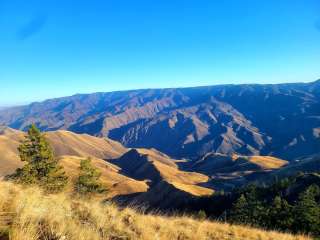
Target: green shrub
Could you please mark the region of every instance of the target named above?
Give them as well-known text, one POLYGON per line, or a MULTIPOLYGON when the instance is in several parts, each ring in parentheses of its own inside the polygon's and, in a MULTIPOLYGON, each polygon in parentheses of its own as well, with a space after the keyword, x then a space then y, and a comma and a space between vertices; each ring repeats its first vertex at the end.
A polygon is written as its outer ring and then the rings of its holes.
POLYGON ((91 158, 89 158, 81 160, 80 165, 80 174, 76 183, 75 188, 76 192, 81 193, 79 194, 97 193, 101 193, 106 191, 106 189, 103 185, 99 180, 101 173, 99 170, 92 165, 91 158))

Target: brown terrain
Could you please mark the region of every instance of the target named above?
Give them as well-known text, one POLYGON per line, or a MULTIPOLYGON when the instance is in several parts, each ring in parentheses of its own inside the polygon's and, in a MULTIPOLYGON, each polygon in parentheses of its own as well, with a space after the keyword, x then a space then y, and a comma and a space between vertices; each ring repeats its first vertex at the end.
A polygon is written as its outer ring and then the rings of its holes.
MULTIPOLYGON (((211 195, 217 190, 223 189, 227 190, 233 187, 242 185, 259 178, 259 176, 278 172, 285 172, 287 168, 294 168, 294 164, 307 165, 309 161, 316 161, 312 159, 290 164, 286 161, 277 158, 266 156, 242 156, 234 154, 230 156, 221 154, 210 153, 194 161, 172 159, 167 155, 154 149, 128 149, 116 142, 107 138, 94 137, 86 134, 78 134, 61 130, 46 132, 45 136, 52 146, 57 157, 73 181, 78 176, 80 160, 87 157, 91 157, 95 166, 99 168, 102 173, 101 179, 108 188, 108 193, 101 197, 112 198, 120 202, 133 202, 139 205, 149 205, 167 209, 174 207, 198 197, 211 195)), ((0 132, 0 165, 0 178, 12 173, 23 164, 19 159, 17 149, 20 142, 24 137, 24 132, 7 128, 2 128, 0 132)))
MULTIPOLYGON (((151 149, 127 149, 120 144, 112 140, 90 136, 86 134, 77 134, 67 131, 60 131, 45 132, 47 139, 53 148, 57 158, 59 158, 68 175, 74 180, 79 172, 80 160, 87 157, 91 157, 95 166, 99 168, 102 173, 101 179, 108 188, 107 198, 145 192, 160 182, 170 182, 174 187, 173 191, 184 191, 189 197, 207 195, 213 194, 213 190, 196 185, 210 180, 207 176, 199 173, 181 171, 175 163, 176 160, 171 159, 166 155, 155 150, 151 149)), ((8 128, 2 128, 0 135, 0 152, 4 153, 0 158, 0 163, 2 167, 0 169, 0 177, 4 177, 14 172, 16 168, 23 166, 18 156, 17 148, 21 141, 24 137, 24 133, 19 131, 8 128)))
POLYGON ((270 85, 226 85, 190 88, 166 89, 152 89, 105 93, 86 94, 49 100, 24 106, 0 110, 0 125, 8 126, 15 129, 26 130, 31 123, 36 123, 42 130, 49 131, 61 129, 98 136, 105 136, 120 142, 127 147, 134 148, 154 148, 174 158, 197 159, 210 152, 225 154, 254 155, 270 155, 291 161, 300 157, 319 153, 320 145, 320 80, 309 83, 280 84, 270 85))

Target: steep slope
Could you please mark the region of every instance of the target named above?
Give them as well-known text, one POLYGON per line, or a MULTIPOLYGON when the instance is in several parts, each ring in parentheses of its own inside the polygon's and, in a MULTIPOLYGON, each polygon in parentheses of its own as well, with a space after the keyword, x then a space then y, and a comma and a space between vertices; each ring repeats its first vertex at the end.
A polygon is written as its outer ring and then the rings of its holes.
POLYGON ((240 156, 235 154, 231 156, 214 153, 208 153, 203 157, 196 161, 185 164, 184 168, 193 171, 202 173, 210 176, 210 181, 204 186, 208 186, 217 190, 232 190, 233 188, 242 186, 246 184, 267 178, 274 172, 280 171, 288 166, 288 162, 281 159, 268 156, 240 156))
POLYGON ((130 204, 134 203, 138 205, 138 206, 142 204, 144 208, 154 210, 152 209, 164 210, 166 211, 171 210, 175 210, 181 206, 186 205, 199 197, 203 197, 212 195, 213 191, 207 188, 191 184, 187 184, 180 182, 172 182, 163 180, 159 182, 147 191, 140 194, 133 198, 121 198, 122 202, 124 200, 129 201, 130 204))
MULTIPOLYGON (((124 152, 128 151, 122 145, 109 139, 95 137, 84 134, 81 135, 66 131, 58 131, 54 132, 49 132, 45 133, 47 139, 53 148, 57 157, 68 155, 83 157, 92 157, 105 159, 109 159, 121 156, 124 152)), ((19 131, 4 127, 0 129, 0 150, 1 154, 0 159, 1 163, 0 176, 3 176, 13 172, 18 167, 22 164, 19 159, 17 149, 20 143, 24 138, 24 132, 19 131)))
MULTIPOLYGON (((154 165, 154 161, 153 157, 147 154, 141 153, 136 149, 132 149, 119 158, 111 161, 114 164, 120 167, 122 173, 128 176, 138 179, 143 180, 147 179, 153 182, 160 181, 161 177, 159 172, 154 165)), ((163 163, 168 165, 172 167, 176 167, 174 163, 169 159, 161 159, 163 163)))
POLYGON ((290 163, 290 164, 283 168, 281 168, 273 172, 266 176, 262 179, 261 180, 265 181, 265 182, 274 180, 275 179, 281 179, 285 177, 290 177, 300 173, 305 173, 305 174, 309 173, 320 172, 320 154, 316 154, 311 156, 306 157, 302 157, 302 158, 296 161, 290 163))
MULTIPOLYGON (((189 172, 180 171, 174 160, 170 158, 166 155, 154 149, 135 149, 129 150, 123 147, 121 144, 108 139, 94 137, 86 134, 77 134, 67 131, 58 130, 44 133, 54 150, 56 157, 60 158, 60 162, 64 167, 69 177, 71 177, 70 188, 79 172, 80 160, 89 156, 93 158, 93 164, 101 170, 102 174, 102 180, 108 188, 108 193, 102 197, 112 198, 121 196, 124 197, 130 195, 130 200, 132 200, 131 196, 146 192, 163 180, 170 183, 178 193, 182 188, 191 196, 210 195, 213 191, 210 189, 198 186, 196 185, 208 181, 208 177, 202 174, 189 172)), ((23 166, 18 156, 17 148, 21 140, 24 140, 24 133, 19 131, 8 128, 2 128, 0 135, 0 146, 3 153, 0 157, 0 178, 14 172, 16 168, 23 166)), ((176 200, 171 195, 171 201, 176 200)))
POLYGON ((0 128, 0 178, 7 175, 12 173, 17 168, 22 166, 22 164, 18 156, 17 149, 21 139, 23 139, 23 133, 19 131, 7 128, 0 128))
POLYGON ((202 183, 208 181, 208 177, 202 174, 194 172, 185 172, 180 170, 173 160, 169 158, 165 159, 165 158, 160 161, 151 154, 146 154, 144 150, 136 149, 132 149, 118 159, 112 161, 110 162, 120 167, 123 173, 135 178, 143 180, 147 179, 152 181, 151 185, 163 180, 173 182, 179 182, 189 184, 195 184, 202 183))
MULTIPOLYGON (((120 195, 125 195, 137 193, 146 192, 149 188, 146 182, 133 179, 120 174, 120 169, 102 159, 118 157, 127 150, 120 144, 111 140, 93 137, 85 134, 81 135, 72 133, 67 131, 57 131, 55 132, 47 132, 45 135, 53 148, 56 155, 65 169, 67 174, 71 179, 70 188, 79 172, 80 162, 84 157, 92 157, 93 164, 98 167, 102 174, 101 179, 107 187, 108 189, 107 195, 102 196, 110 198, 120 195)), ((2 128, 0 131, 0 166, 0 178, 12 173, 18 168, 23 165, 18 156, 17 148, 21 141, 24 137, 24 133, 19 131, 8 128, 2 128)))
POLYGON ((51 130, 62 129, 94 135, 107 136, 122 143, 128 147, 155 148, 173 157, 180 158, 197 158, 211 151, 226 154, 237 153, 243 155, 271 155, 290 160, 305 155, 310 155, 316 153, 320 147, 320 81, 309 83, 282 84, 272 85, 226 85, 192 88, 141 90, 83 95, 54 99, 25 106, 12 108, 0 111, 0 123, 17 129, 26 129, 33 121, 43 130, 51 130))
MULTIPOLYGON (((100 179, 108 189, 107 193, 103 195, 103 198, 111 198, 117 196, 122 196, 126 195, 135 194, 148 191, 148 187, 147 183, 143 181, 139 181, 125 176, 119 173, 120 169, 114 165, 111 164, 101 159, 93 158, 91 163, 98 168, 102 174, 100 179)), ((70 178, 70 188, 72 188, 75 181, 79 173, 80 162, 83 157, 69 156, 60 157, 60 163, 64 168, 67 174, 70 178)))
POLYGON ((48 140, 53 147, 56 154, 60 156, 62 155, 85 156, 93 156, 97 158, 106 159, 110 159, 118 157, 127 151, 125 147, 119 143, 107 138, 99 138, 95 137, 85 134, 77 134, 67 131, 63 131, 55 131, 47 132, 46 136, 48 140))
POLYGON ((234 174, 237 173, 244 175, 252 172, 265 171, 269 171, 281 168, 287 165, 289 162, 274 157, 268 156, 240 156, 235 154, 231 156, 227 155, 220 154, 214 153, 207 154, 199 160, 194 162, 191 166, 190 169, 210 175, 228 173, 234 174))
POLYGON ((213 190, 199 185, 208 182, 209 178, 205 175, 194 172, 186 172, 179 169, 174 160, 166 158, 164 154, 161 158, 153 152, 150 153, 144 149, 132 149, 119 158, 112 161, 111 162, 121 168, 120 173, 135 179, 147 181, 150 187, 148 191, 137 196, 117 198, 123 202, 136 203, 140 205, 155 207, 159 209, 171 209, 194 198, 202 196, 207 196, 213 194, 213 190))

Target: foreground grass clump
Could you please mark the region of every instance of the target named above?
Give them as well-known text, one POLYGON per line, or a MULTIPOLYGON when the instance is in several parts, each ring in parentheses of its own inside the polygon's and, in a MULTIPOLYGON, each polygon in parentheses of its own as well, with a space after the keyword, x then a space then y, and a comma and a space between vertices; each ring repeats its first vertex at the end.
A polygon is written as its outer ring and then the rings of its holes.
POLYGON ((238 240, 251 240, 255 239, 264 240, 270 239, 293 240, 307 240, 307 237, 271 232, 244 227, 206 221, 201 221, 187 217, 170 217, 151 215, 145 215, 128 208, 120 210, 114 205, 110 203, 102 204, 93 200, 73 199, 69 196, 63 193, 46 195, 37 187, 23 188, 10 182, 0 182, 0 211, 3 212, 13 213, 12 223, 7 229, 12 240, 60 240, 64 239, 77 240, 93 240, 108 239, 112 240, 129 239, 140 239, 144 240, 159 239, 177 239, 182 240, 187 239, 238 240))

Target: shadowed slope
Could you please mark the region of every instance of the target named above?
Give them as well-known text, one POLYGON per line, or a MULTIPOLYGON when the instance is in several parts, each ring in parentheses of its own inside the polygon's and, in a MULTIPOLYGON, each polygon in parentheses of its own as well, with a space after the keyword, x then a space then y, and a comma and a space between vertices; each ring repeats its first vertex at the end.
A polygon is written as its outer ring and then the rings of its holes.
POLYGON ((186 167, 189 171, 193 171, 202 173, 210 176, 210 181, 204 186, 209 186, 217 190, 224 190, 229 191, 236 187, 239 187, 254 181, 261 180, 269 174, 276 170, 285 168, 288 164, 288 162, 281 159, 276 158, 269 156, 241 156, 234 154, 231 156, 221 154, 213 153, 207 154, 199 160, 190 165, 186 167))
MULTIPOLYGON (((92 160, 92 164, 99 169, 102 174, 100 180, 106 187, 108 191, 104 195, 99 197, 107 198, 111 198, 120 195, 126 195, 143 192, 147 191, 149 187, 144 181, 139 181, 125 176, 119 173, 120 169, 116 166, 110 163, 100 159, 94 158, 92 160)), ((70 187, 72 188, 75 181, 79 174, 80 161, 84 158, 80 157, 72 156, 64 156, 60 158, 60 163, 64 168, 67 174, 71 178, 70 187)))
POLYGON ((143 180, 147 179, 152 181, 150 185, 153 185, 160 181, 164 180, 170 182, 179 182, 187 184, 197 184, 202 183, 208 181, 208 177, 202 174, 194 172, 186 172, 179 170, 177 166, 174 161, 169 158, 160 158, 154 157, 154 154, 146 154, 146 150, 136 149, 132 149, 118 159, 113 160, 112 163, 113 163, 120 167, 123 173, 135 178, 143 180))
POLYGON ((113 160, 112 163, 120 167, 121 169, 121 173, 130 177, 141 180, 146 180, 149 182, 150 190, 139 195, 127 198, 127 197, 118 198, 118 200, 131 203, 143 204, 147 206, 155 207, 161 209, 169 209, 177 207, 179 204, 191 201, 194 197, 207 196, 213 194, 213 190, 208 188, 199 186, 199 184, 205 183, 210 179, 205 175, 194 172, 187 172, 179 170, 179 169, 174 160, 168 158, 164 155, 155 155, 155 152, 149 152, 149 150, 141 149, 132 149, 118 159, 113 160))
POLYGON ((230 173, 241 172, 245 173, 261 171, 268 171, 281 168, 288 164, 288 162, 281 159, 269 156, 241 156, 233 154, 232 156, 224 155, 223 154, 209 153, 199 160, 194 163, 191 167, 191 169, 198 172, 202 172, 209 175, 212 175, 220 173, 230 173))
MULTIPOLYGON (((212 194, 212 190, 198 186, 196 185, 208 181, 208 177, 198 173, 193 173, 180 171, 174 160, 170 159, 168 156, 153 149, 133 149, 121 156, 127 149, 118 143, 108 139, 99 138, 83 134, 77 134, 66 131, 51 131, 44 134, 52 146, 57 158, 58 156, 68 175, 71 179, 70 188, 79 172, 80 160, 86 157, 93 157, 93 163, 102 173, 102 180, 108 188, 108 193, 104 197, 112 198, 120 195, 123 196, 146 192, 149 188, 147 180, 152 187, 162 181, 169 182, 177 190, 182 189, 189 192, 187 194, 198 196, 212 194), (119 158, 110 162, 101 159, 119 158), (118 165, 113 165, 112 162, 118 165)), ((0 158, 0 163, 3 167, 0 168, 0 176, 4 176, 14 172, 16 168, 23 165, 18 156, 17 148, 19 145, 20 141, 24 139, 24 133, 13 129, 5 128, 1 130, 0 141, 0 145, 4 154, 0 158)))
POLYGON ((294 176, 295 175, 299 173, 305 173, 305 174, 309 173, 320 172, 320 154, 314 154, 316 155, 306 156, 308 157, 303 157, 296 161, 291 163, 285 167, 274 171, 263 179, 262 180, 268 182, 266 181, 271 181, 276 178, 279 179, 286 177, 294 176))

